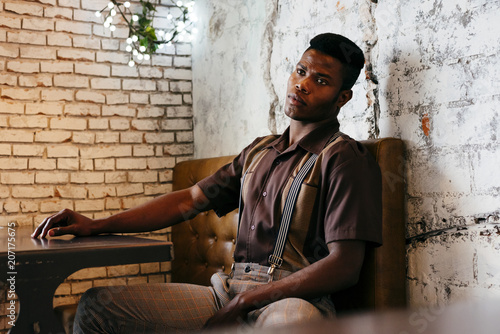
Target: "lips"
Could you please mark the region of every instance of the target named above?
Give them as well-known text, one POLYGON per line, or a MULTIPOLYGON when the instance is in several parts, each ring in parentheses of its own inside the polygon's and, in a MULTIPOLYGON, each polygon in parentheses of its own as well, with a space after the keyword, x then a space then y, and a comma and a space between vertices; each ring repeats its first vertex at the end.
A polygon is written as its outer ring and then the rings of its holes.
POLYGON ((306 103, 299 95, 292 93, 288 95, 288 99, 289 98, 291 104, 296 105, 306 105, 306 103))

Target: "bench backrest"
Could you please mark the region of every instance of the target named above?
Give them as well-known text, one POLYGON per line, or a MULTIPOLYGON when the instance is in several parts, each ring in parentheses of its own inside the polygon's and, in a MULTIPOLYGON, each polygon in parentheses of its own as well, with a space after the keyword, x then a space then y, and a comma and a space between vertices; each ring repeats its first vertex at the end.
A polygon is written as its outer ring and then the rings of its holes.
MULTIPOLYGON (((401 139, 391 138, 361 141, 375 157, 381 169, 382 175, 383 231, 383 246, 376 249, 367 249, 360 280, 356 286, 334 296, 338 312, 345 312, 357 310, 378 310, 406 306, 406 283, 404 196, 404 147, 401 139)), ((172 264, 172 281, 205 285, 209 285, 211 275, 217 271, 229 272, 233 260, 232 256, 234 248, 237 225, 237 209, 220 219, 212 211, 200 214, 193 220, 172 227, 172 240, 174 244, 174 260, 172 264)), ((173 182, 174 191, 192 186, 205 177, 214 173, 218 168, 232 160, 234 156, 192 160, 179 163, 174 169, 173 182)))

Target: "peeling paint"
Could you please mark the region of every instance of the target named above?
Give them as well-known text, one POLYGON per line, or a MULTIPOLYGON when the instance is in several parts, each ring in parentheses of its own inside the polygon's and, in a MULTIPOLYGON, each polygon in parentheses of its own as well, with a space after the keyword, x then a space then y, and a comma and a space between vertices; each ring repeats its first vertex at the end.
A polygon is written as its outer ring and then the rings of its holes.
POLYGON ((423 115, 422 120, 422 129, 424 133, 424 135, 428 137, 429 136, 430 128, 430 121, 429 116, 427 113, 423 115))
MULTIPOLYGON (((261 54, 263 59, 271 59, 271 55, 273 50, 274 30, 278 13, 278 0, 277 0, 267 2, 268 13, 269 13, 265 23, 264 35, 262 39, 262 50, 261 54)), ((269 129, 272 134, 277 134, 276 110, 279 106, 279 98, 274 87, 271 75, 271 62, 267 61, 265 64, 264 77, 263 75, 264 82, 271 96, 270 99, 268 122, 269 129)))
POLYGON ((378 138, 380 132, 379 127, 380 111, 378 81, 374 72, 373 67, 377 60, 377 56, 374 48, 378 40, 376 19, 374 15, 376 4, 369 0, 365 0, 360 7, 360 13, 363 24, 363 37, 365 60, 366 91, 368 120, 370 126, 368 134, 368 138, 378 138))
POLYGON ((209 24, 209 35, 211 40, 216 40, 220 37, 223 32, 223 28, 224 22, 226 19, 226 13, 223 12, 216 16, 215 15, 211 17, 209 24))

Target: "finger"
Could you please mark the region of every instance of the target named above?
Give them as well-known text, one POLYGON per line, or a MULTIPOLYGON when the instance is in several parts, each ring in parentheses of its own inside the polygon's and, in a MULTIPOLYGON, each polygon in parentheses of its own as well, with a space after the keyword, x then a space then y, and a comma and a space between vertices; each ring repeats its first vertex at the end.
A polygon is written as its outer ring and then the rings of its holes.
POLYGON ((43 229, 48 222, 49 219, 55 216, 56 215, 53 215, 46 218, 40 223, 32 234, 31 237, 36 238, 42 233, 43 229))
POLYGON ((41 238, 45 238, 50 229, 57 225, 58 225, 63 221, 67 219, 67 215, 65 211, 64 210, 46 219, 47 221, 44 226, 41 233, 41 238))
POLYGON ((44 222, 45 224, 45 219, 44 219, 41 224, 38 225, 31 235, 32 238, 37 238, 40 234, 43 227, 44 222))
POLYGON ((203 327, 203 329, 207 329, 211 327, 212 327, 212 326, 217 315, 217 313, 216 313, 207 320, 203 327))
POLYGON ((203 329, 210 329, 211 325, 211 319, 209 319, 204 325, 202 328, 203 329))
POLYGON ((75 234, 75 230, 74 225, 68 225, 70 226, 52 228, 48 231, 48 235, 51 236, 57 236, 69 234, 75 234))
POLYGON ((40 234, 40 238, 44 238, 46 237, 48 232, 51 227, 52 229, 53 223, 54 225, 53 220, 55 216, 55 215, 46 219, 45 223, 43 226, 40 234))

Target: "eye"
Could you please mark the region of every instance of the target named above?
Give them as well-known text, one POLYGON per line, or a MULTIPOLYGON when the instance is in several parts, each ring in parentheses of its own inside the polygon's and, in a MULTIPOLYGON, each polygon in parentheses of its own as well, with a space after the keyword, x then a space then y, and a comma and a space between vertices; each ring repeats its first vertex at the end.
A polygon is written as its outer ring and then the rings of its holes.
POLYGON ((296 71, 297 73, 297 74, 301 75, 305 75, 305 71, 303 69, 299 68, 298 67, 296 71))
POLYGON ((321 78, 318 78, 317 80, 318 84, 323 85, 327 85, 328 83, 325 79, 321 78))

